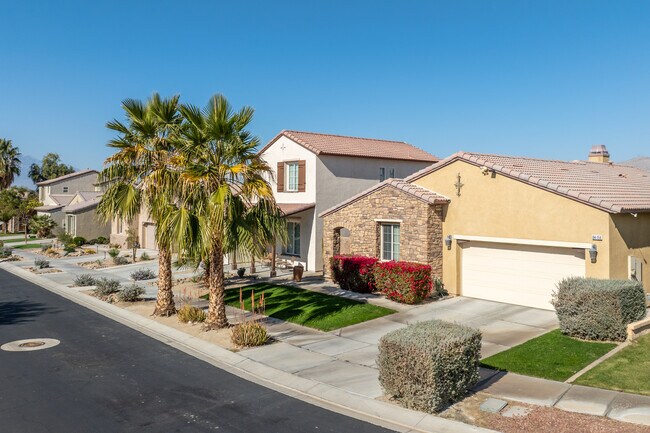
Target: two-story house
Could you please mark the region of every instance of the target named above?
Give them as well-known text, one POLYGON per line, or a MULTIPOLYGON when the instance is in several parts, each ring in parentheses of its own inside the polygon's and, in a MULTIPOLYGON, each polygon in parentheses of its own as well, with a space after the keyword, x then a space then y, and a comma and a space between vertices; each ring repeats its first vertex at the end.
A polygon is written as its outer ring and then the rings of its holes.
POLYGON ((403 178, 437 162, 438 158, 410 144, 404 142, 295 131, 283 130, 258 152, 272 168, 275 176, 271 181, 276 201, 287 217, 289 241, 286 245, 277 245, 279 257, 304 265, 309 272, 322 270, 322 220, 317 217, 320 212, 388 178, 403 178))
POLYGON ((101 196, 101 189, 97 184, 98 171, 90 169, 86 169, 37 183, 39 200, 44 204, 36 208, 37 214, 50 216, 58 226, 73 236, 81 236, 89 239, 101 236, 109 237, 110 226, 99 221, 96 217, 95 211, 101 196))

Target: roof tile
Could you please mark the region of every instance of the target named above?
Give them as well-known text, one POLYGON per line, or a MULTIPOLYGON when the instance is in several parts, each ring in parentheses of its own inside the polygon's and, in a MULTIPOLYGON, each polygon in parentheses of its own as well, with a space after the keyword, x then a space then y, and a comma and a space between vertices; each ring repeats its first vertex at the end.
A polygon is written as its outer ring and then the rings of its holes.
POLYGON ((355 137, 289 130, 283 130, 264 147, 259 151, 260 155, 281 137, 285 136, 306 148, 317 154, 373 158, 430 162, 436 162, 440 159, 425 151, 405 142, 355 137))

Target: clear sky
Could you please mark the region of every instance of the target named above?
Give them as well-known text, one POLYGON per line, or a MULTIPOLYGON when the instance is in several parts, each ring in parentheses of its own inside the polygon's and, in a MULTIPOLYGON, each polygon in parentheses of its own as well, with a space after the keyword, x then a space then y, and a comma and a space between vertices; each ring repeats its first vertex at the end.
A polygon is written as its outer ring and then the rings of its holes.
POLYGON ((400 140, 404 140, 442 157, 461 150, 564 159, 585 159, 591 144, 606 143, 615 161, 650 153, 650 1, 486 1, 355 1, 351 0, 287 1, 58 1, 0 0, 0 137, 11 138, 24 154, 38 157, 53 150, 77 168, 99 168, 110 150, 104 145, 111 135, 105 128, 106 121, 121 116, 120 101, 129 97, 146 99, 155 90, 163 95, 180 94, 183 101, 203 105, 213 93, 224 93, 236 107, 249 104, 257 110, 252 129, 265 143, 283 128, 400 140))

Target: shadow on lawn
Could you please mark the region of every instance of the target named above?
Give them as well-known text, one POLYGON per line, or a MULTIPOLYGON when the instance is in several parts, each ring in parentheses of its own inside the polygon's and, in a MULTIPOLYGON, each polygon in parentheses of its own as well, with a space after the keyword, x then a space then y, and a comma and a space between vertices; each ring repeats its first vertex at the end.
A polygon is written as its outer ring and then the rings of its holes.
MULTIPOLYGON (((307 323, 311 321, 324 319, 333 315, 343 313, 347 309, 369 305, 363 302, 292 287, 266 283, 260 283, 244 288, 242 294, 248 310, 250 306, 251 290, 255 291, 256 300, 258 301, 263 291, 265 293, 266 313, 278 319, 290 321, 297 323, 307 323)), ((226 301, 229 305, 238 306, 240 289, 231 289, 226 291, 226 301)))

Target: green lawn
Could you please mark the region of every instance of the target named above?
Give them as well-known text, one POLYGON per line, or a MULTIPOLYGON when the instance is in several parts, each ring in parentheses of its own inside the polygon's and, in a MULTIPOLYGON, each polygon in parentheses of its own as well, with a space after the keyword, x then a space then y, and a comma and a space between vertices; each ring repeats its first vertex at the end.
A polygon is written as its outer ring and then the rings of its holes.
POLYGON ((24 233, 0 233, 0 238, 4 237, 17 236, 19 235, 24 236, 24 233))
POLYGON ((26 244, 13 245, 8 248, 15 249, 25 249, 40 248, 41 244, 39 243, 28 243, 26 244))
POLYGON ((575 382, 576 384, 627 392, 646 395, 650 395, 650 334, 639 338, 638 340, 595 367, 580 377, 575 382))
MULTIPOLYGON (((257 300, 264 291, 266 306, 266 315, 324 331, 328 331, 352 325, 394 313, 394 310, 352 300, 293 287, 264 283, 260 283, 243 288, 243 296, 246 301, 245 308, 250 309, 251 293, 254 289, 257 300)), ((239 307, 240 288, 226 290, 226 303, 235 307, 239 307)))
POLYGON ((590 342, 575 339, 565 335, 558 329, 528 341, 520 345, 482 360, 484 366, 525 375, 560 381, 564 381, 594 361, 613 349, 616 345, 612 343, 590 342))

